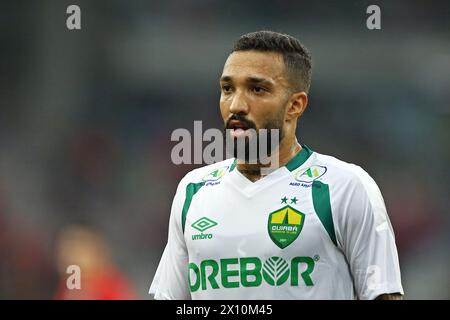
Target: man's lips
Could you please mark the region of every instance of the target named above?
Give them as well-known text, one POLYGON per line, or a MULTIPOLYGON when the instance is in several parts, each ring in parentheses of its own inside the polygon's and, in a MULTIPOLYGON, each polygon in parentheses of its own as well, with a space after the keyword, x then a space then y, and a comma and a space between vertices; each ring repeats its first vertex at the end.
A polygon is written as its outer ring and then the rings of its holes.
POLYGON ((227 129, 241 129, 246 130, 250 127, 247 124, 241 121, 237 120, 231 120, 228 125, 227 129))
POLYGON ((232 120, 227 127, 227 128, 230 132, 231 137, 236 138, 241 138, 249 136, 250 134, 249 126, 243 122, 238 120, 232 120))
POLYGON ((246 130, 239 128, 235 129, 231 129, 230 133, 231 137, 236 138, 241 138, 248 137, 250 135, 250 131, 248 130, 246 130))

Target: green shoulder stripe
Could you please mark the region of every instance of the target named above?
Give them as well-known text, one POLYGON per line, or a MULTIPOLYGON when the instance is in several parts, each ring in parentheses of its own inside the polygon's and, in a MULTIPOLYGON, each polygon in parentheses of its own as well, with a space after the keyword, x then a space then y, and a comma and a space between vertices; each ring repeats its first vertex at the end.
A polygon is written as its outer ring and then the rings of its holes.
POLYGON ((236 167, 237 163, 237 159, 235 159, 231 165, 229 171, 230 172, 232 172, 236 167))
POLYGON ((330 200, 329 186, 319 181, 314 181, 312 185, 312 195, 314 208, 320 220, 325 228, 331 239, 334 244, 337 245, 336 237, 332 215, 331 205, 330 200))
POLYGON ((202 186, 204 186, 205 182, 201 182, 197 183, 189 183, 186 188, 186 196, 182 211, 182 229, 183 233, 184 233, 186 221, 186 217, 190 206, 194 195, 200 190, 202 186))

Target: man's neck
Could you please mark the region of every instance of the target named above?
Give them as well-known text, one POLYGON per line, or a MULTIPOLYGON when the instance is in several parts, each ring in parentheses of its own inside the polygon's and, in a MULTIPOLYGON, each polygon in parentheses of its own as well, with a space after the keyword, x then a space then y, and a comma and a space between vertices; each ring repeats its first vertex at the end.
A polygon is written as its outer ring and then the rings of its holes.
MULTIPOLYGON (((237 170, 241 173, 248 179, 253 182, 254 182, 262 178, 261 168, 270 166, 270 164, 264 165, 260 163, 252 164, 246 163, 241 160, 237 160, 237 170)), ((279 167, 286 165, 297 153, 301 151, 302 147, 295 138, 294 144, 293 142, 288 146, 284 146, 282 142, 276 153, 271 156, 275 157, 279 157, 279 167)))

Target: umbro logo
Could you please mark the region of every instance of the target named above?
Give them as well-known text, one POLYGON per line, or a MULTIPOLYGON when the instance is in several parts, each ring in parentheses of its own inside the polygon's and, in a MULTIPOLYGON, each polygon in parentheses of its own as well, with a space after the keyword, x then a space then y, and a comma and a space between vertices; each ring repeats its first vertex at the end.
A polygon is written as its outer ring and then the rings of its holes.
POLYGON ((192 224, 192 227, 196 229, 201 232, 202 232, 217 225, 217 223, 212 220, 207 218, 208 217, 203 217, 201 218, 192 224))
POLYGON ((198 234, 192 235, 192 240, 211 239, 212 239, 213 235, 209 233, 210 234, 204 234, 203 232, 217 225, 217 222, 214 221, 206 217, 203 217, 191 224, 192 227, 197 230, 201 232, 198 234))

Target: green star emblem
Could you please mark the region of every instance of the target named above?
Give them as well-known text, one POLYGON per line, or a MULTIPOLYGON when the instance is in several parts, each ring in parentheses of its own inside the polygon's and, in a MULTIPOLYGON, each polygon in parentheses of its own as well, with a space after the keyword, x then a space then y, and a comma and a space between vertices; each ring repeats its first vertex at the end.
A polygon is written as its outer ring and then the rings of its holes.
POLYGON ((283 203, 287 204, 287 202, 288 198, 286 196, 281 199, 282 202, 280 203, 283 203))
POLYGON ((291 204, 297 204, 298 199, 295 197, 293 198, 291 198, 291 204))

